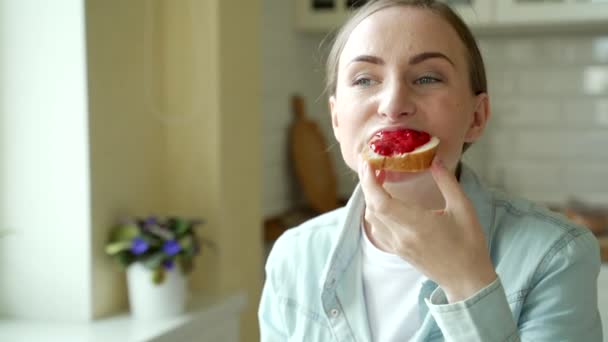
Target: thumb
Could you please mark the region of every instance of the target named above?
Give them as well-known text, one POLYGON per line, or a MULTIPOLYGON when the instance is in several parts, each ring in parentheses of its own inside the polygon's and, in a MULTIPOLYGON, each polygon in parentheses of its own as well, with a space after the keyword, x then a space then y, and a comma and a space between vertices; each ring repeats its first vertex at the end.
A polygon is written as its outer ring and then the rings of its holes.
POLYGON ((436 156, 432 162, 431 171, 433 177, 446 202, 446 208, 448 211, 457 207, 466 207, 468 200, 454 174, 446 168, 442 160, 436 156))

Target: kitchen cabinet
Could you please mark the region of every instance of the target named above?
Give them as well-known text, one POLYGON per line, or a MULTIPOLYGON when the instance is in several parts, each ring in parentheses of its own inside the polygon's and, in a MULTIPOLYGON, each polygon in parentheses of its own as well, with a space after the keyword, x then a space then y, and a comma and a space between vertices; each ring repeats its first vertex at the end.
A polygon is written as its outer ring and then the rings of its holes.
MULTIPOLYGON (((478 34, 540 29, 545 30, 564 29, 568 30, 594 28, 605 28, 608 23, 608 0, 441 0, 452 6, 471 27, 478 34)), ((328 32, 338 27, 346 21, 352 10, 366 2, 365 0, 296 0, 296 29, 300 31, 328 32)))
POLYGON ((330 31, 340 26, 347 18, 351 11, 347 7, 344 3, 344 1, 332 0, 321 1, 317 0, 296 0, 296 28, 301 31, 314 31, 325 32, 330 31))
MULTIPOLYGON (((362 5, 367 1, 357 0, 296 0, 296 28, 301 31, 314 31, 325 32, 330 31, 338 27, 347 20, 353 9, 362 5)), ((493 4, 491 0, 444 0, 443 2, 450 4, 462 17, 469 25, 480 25, 492 23, 493 4)))
POLYGON ((583 23, 589 24, 595 22, 608 22, 608 1, 604 0, 496 0, 496 21, 500 23, 515 24, 542 25, 550 24, 583 23))
POLYGON ((450 5, 463 19, 469 26, 475 26, 491 24, 494 20, 493 13, 493 2, 490 0, 445 0, 444 2, 450 5))

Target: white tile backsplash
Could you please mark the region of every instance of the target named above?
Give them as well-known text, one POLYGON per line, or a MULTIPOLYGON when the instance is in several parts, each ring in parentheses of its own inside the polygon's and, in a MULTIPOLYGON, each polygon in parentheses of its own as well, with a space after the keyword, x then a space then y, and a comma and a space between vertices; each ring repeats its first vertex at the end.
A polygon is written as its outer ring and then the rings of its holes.
POLYGON ((568 190, 575 192, 603 192, 608 193, 608 164, 594 161, 589 161, 582 165, 578 163, 573 163, 565 167, 564 176, 568 190))
POLYGON ((535 66, 541 64, 545 52, 535 39, 529 38, 519 38, 517 39, 505 40, 499 45, 494 45, 500 48, 500 57, 504 60, 508 60, 510 65, 519 67, 524 66, 535 66))
MULTIPOLYGON (((302 202, 302 196, 295 179, 289 157, 288 131, 294 117, 291 105, 291 95, 298 94, 304 98, 306 115, 317 122, 325 136, 327 144, 331 145, 335 140, 331 131, 327 99, 322 95, 324 75, 319 46, 325 34, 303 34, 294 30, 295 2, 280 0, 263 0, 262 5, 262 56, 261 60, 262 90, 263 155, 262 204, 263 214, 267 217, 278 214, 302 202)), ((352 183, 346 175, 339 178, 338 190, 340 194, 346 195, 352 191, 352 183)), ((330 150, 337 172, 342 172, 343 163, 338 153, 330 150)))
POLYGON ((539 96, 546 95, 561 96, 565 93, 570 94, 575 94, 580 93, 582 94, 594 92, 595 88, 591 89, 585 86, 588 84, 587 77, 578 69, 560 67, 555 69, 546 66, 544 67, 537 67, 519 70, 518 95, 529 96, 539 96))
POLYGON ((485 145, 487 149, 486 152, 490 159, 496 159, 499 155, 501 160, 511 160, 522 154, 517 143, 518 133, 515 129, 507 130, 499 126, 494 123, 485 133, 488 143, 485 145))
POLYGON ((516 70, 501 69, 495 68, 487 68, 488 87, 490 94, 507 95, 517 94, 518 89, 519 85, 519 75, 516 70))
POLYGON ((526 39, 514 38, 484 39, 483 43, 489 78, 493 115, 489 131, 490 137, 486 153, 490 158, 485 177, 492 185, 539 202, 559 203, 573 197, 593 202, 602 202, 608 205, 608 38, 588 35, 579 35, 564 37, 545 35, 526 39))
POLYGON ((593 95, 608 95, 608 66, 599 66, 593 65, 591 66, 587 66, 584 70, 582 80, 584 88, 586 94, 593 95))
POLYGON ((580 99, 574 98, 568 101, 563 101, 562 110, 565 126, 573 128, 608 128, 608 98, 598 98, 589 97, 580 99))
POLYGON ((504 162, 501 164, 494 164, 491 168, 491 172, 496 175, 494 179, 500 188, 514 190, 519 192, 524 191, 542 191, 546 189, 559 188, 563 177, 563 171, 560 165, 552 162, 542 162, 530 163, 522 161, 517 163, 510 163, 504 162))
POLYGON ((500 125, 500 127, 511 127, 515 128, 522 127, 546 127, 563 125, 563 117, 560 103, 550 99, 534 98, 530 99, 520 96, 507 97, 506 98, 493 104, 492 109, 495 113, 500 113, 500 115, 496 115, 491 118, 494 124, 500 125))
MULTIPOLYGON (((608 204, 608 36, 586 35, 540 34, 528 37, 505 36, 481 39, 479 43, 486 63, 492 111, 492 117, 484 137, 468 151, 464 158, 492 185, 539 202, 560 203, 572 197, 608 204)), ((352 190, 355 183, 353 172, 344 165, 332 133, 326 97, 322 95, 324 72, 319 46, 325 35, 299 33, 294 30, 294 5, 292 1, 276 0, 263 0, 262 41, 262 91, 264 171, 263 176, 263 209, 266 216, 273 215, 291 207, 302 198, 289 167, 287 136, 292 117, 290 97, 295 92, 305 97, 308 115, 320 125, 329 145, 338 180, 339 193, 346 197, 352 190)))
POLYGON ((604 63, 608 63, 608 37, 597 37, 592 40, 591 49, 592 62, 604 63))

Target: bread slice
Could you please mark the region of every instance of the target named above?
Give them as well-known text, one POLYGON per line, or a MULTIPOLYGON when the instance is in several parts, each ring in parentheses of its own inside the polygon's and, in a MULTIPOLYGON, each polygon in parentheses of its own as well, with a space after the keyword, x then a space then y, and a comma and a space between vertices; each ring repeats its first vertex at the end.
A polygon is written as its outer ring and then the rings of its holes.
POLYGON ((425 144, 408 153, 399 154, 388 157, 375 153, 370 147, 368 143, 363 151, 363 158, 368 161, 373 169, 377 170, 381 170, 405 172, 417 172, 426 170, 430 167, 438 146, 440 140, 436 137, 432 136, 430 140, 425 144))

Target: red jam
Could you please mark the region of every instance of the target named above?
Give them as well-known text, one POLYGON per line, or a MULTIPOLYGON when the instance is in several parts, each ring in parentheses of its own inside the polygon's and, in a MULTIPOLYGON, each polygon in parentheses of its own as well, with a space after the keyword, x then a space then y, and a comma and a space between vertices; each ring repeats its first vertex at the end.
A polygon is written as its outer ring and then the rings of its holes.
POLYGON ((383 156, 391 156, 410 152, 430 141, 431 137, 428 133, 407 129, 400 129, 402 130, 390 131, 381 131, 375 134, 370 143, 371 149, 376 153, 383 156))

